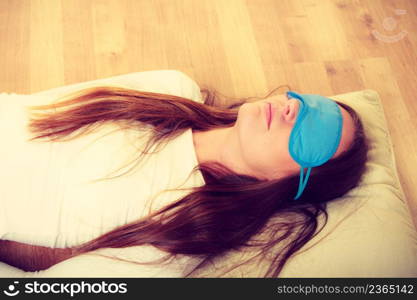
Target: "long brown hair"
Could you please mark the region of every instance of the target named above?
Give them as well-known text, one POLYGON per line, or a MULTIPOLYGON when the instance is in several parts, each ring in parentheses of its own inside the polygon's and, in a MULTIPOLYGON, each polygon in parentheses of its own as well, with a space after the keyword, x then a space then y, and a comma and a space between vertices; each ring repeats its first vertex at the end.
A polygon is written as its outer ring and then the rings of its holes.
MULTIPOLYGON (((278 277, 287 259, 320 232, 327 222, 326 203, 342 196, 358 184, 365 169, 368 146, 360 118, 350 106, 336 101, 351 114, 355 127, 355 137, 349 149, 321 166, 312 169, 307 187, 300 198, 294 201, 299 181, 298 175, 268 181, 236 173, 222 165, 209 163, 199 164, 192 172, 200 171, 206 183, 192 189, 190 193, 148 216, 117 228, 84 244, 72 247, 73 256, 103 248, 120 248, 148 244, 167 252, 167 259, 181 254, 201 258, 201 263, 185 276, 189 276, 223 254, 246 247, 256 247, 261 255, 269 254, 278 243, 288 242, 286 248, 272 254, 272 261, 264 277, 278 277), (301 218, 299 223, 293 219, 282 222, 270 223, 275 218, 292 212, 301 218), (318 230, 318 217, 323 214, 325 218, 325 224, 318 230), (271 234, 263 241, 254 238, 267 231, 271 234)), ((53 110, 52 113, 35 114, 38 118, 32 117, 28 127, 35 135, 32 139, 62 140, 72 134, 85 134, 88 130, 105 122, 123 122, 138 129, 151 127, 153 135, 148 142, 146 150, 155 144, 169 141, 190 128, 203 131, 233 125, 237 118, 239 107, 251 98, 239 99, 221 104, 217 92, 210 88, 202 88, 204 103, 176 96, 117 87, 105 86, 86 89, 66 96, 62 101, 48 105, 30 107, 34 110, 53 110)))

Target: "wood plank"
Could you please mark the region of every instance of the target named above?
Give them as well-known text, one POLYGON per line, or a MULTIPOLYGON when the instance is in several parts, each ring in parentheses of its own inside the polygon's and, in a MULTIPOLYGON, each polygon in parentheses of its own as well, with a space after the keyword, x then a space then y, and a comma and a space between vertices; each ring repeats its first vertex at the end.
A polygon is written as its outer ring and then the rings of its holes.
POLYGON ((62 10, 61 1, 34 0, 30 2, 30 25, 27 29, 30 34, 30 38, 27 45, 29 48, 30 55, 27 62, 29 66, 30 82, 30 91, 35 92, 47 89, 53 87, 65 85, 64 70, 64 66, 62 20, 62 10))
POLYGON ((0 1, 0 65, 1 69, 0 74, 0 88, 1 92, 7 92, 24 93, 30 90, 29 58, 30 54, 29 38, 30 18, 30 5, 29 1, 0 1))

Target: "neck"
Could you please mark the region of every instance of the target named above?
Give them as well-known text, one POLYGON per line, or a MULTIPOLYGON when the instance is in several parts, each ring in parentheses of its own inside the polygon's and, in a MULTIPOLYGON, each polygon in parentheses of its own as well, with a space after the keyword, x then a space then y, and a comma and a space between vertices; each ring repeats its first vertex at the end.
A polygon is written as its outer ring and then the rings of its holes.
POLYGON ((216 162, 225 166, 235 173, 253 176, 252 172, 246 165, 245 161, 242 156, 241 147, 238 133, 236 132, 237 128, 234 126, 221 128, 204 131, 193 131, 193 141, 198 162, 200 164, 208 162, 216 162))
POLYGON ((200 164, 211 161, 212 162, 217 162, 225 165, 229 167, 227 163, 227 158, 228 149, 232 149, 231 144, 236 142, 235 141, 232 134, 233 127, 227 127, 223 128, 218 128, 205 131, 193 131, 193 142, 199 165, 200 164))

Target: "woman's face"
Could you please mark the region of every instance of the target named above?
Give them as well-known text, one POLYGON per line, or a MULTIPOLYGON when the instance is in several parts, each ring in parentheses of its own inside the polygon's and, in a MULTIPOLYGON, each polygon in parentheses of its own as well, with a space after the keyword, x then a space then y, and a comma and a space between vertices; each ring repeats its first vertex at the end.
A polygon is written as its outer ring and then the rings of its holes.
MULTIPOLYGON (((241 156, 248 170, 249 169, 252 175, 260 179, 276 179, 290 175, 299 174, 300 170, 300 166, 294 161, 290 155, 288 147, 290 134, 296 120, 299 109, 299 100, 293 98, 288 99, 286 95, 275 95, 262 100, 244 104, 240 107, 237 119, 234 126, 237 131, 241 156), (275 112, 268 128, 267 118, 269 102, 275 112)), ((334 156, 335 157, 348 148, 353 139, 354 130, 353 121, 347 111, 341 107, 343 122, 343 128, 341 141, 337 150, 334 156)))

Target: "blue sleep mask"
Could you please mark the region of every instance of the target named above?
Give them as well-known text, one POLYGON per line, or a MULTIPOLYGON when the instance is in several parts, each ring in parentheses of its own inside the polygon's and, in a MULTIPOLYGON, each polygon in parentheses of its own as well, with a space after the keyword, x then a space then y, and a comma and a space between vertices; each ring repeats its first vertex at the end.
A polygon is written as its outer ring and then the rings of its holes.
POLYGON ((296 200, 300 197, 306 186, 310 173, 312 167, 319 166, 330 160, 337 150, 341 139, 343 122, 341 111, 337 103, 332 100, 319 95, 298 94, 289 90, 286 97, 298 99, 300 104, 296 121, 289 138, 289 152, 292 158, 301 166, 300 175, 300 180, 297 194, 294 200, 296 200), (308 168, 305 179, 304 176, 304 168, 308 168))

